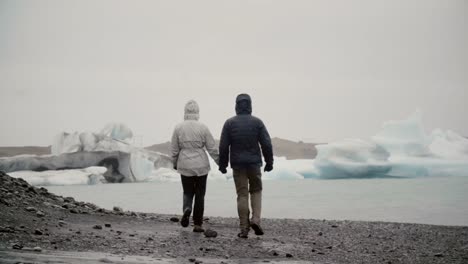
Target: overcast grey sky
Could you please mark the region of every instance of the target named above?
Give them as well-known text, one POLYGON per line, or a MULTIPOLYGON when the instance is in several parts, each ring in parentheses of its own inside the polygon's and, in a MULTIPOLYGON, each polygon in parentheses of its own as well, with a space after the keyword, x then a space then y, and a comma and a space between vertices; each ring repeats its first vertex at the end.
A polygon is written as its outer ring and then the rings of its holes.
POLYGON ((312 1, 73 1, 0 1, 0 145, 49 145, 57 133, 63 130, 96 131, 112 120, 125 123, 137 134, 143 136, 143 145, 168 141, 174 127, 183 117, 183 105, 190 99, 198 100, 201 110, 201 121, 207 124, 218 139, 224 120, 233 115, 235 95, 244 91, 252 95, 254 114, 264 120, 272 136, 298 140, 321 142, 353 137, 367 138, 376 133, 384 120, 405 118, 417 108, 422 109, 427 130, 439 127, 468 135, 468 1, 462 0, 312 1))

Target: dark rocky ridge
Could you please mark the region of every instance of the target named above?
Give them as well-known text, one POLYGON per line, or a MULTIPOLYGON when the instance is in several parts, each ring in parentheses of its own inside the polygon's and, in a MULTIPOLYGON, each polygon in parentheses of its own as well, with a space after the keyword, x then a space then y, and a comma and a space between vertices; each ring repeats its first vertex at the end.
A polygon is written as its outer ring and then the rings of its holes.
MULTIPOLYGON (((314 159, 317 154, 317 150, 315 146, 319 144, 312 143, 296 142, 284 139, 278 138, 272 138, 273 152, 274 156, 281 157, 285 157, 288 159, 314 159)), ((146 149, 162 153, 170 156, 170 142, 164 142, 166 143, 156 144, 145 148, 146 149)), ((215 144, 219 145, 219 141, 217 139, 215 144)))
POLYGON ((457 227, 375 222, 274 219, 264 219, 263 224, 266 234, 262 237, 256 237, 252 231, 248 240, 236 238, 238 220, 233 218, 211 217, 205 221, 205 227, 215 230, 218 234, 216 238, 208 238, 201 234, 192 233, 190 228, 182 228, 179 223, 170 221, 171 215, 149 214, 126 211, 117 207, 113 210, 107 210, 90 203, 77 201, 71 197, 64 197, 53 194, 42 188, 33 187, 21 179, 14 179, 0 171, 0 260, 9 251, 24 252, 26 248, 39 252, 45 250, 51 252, 58 251, 103 252, 126 255, 137 255, 176 259, 180 262, 188 263, 190 259, 208 258, 229 263, 247 263, 253 261, 303 260, 321 263, 468 263, 468 227, 457 227))

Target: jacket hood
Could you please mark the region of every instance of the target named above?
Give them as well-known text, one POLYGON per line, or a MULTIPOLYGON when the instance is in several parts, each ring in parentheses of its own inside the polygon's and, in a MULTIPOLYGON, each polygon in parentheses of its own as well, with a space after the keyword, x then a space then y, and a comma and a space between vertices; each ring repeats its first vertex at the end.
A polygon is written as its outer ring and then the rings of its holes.
POLYGON ((251 114, 252 112, 252 104, 251 97, 247 94, 241 94, 237 96, 236 101, 236 108, 235 106, 236 113, 237 115, 246 114, 251 114))
POLYGON ((192 100, 191 100, 186 103, 184 111, 184 120, 198 120, 199 118, 199 107, 196 101, 192 100))

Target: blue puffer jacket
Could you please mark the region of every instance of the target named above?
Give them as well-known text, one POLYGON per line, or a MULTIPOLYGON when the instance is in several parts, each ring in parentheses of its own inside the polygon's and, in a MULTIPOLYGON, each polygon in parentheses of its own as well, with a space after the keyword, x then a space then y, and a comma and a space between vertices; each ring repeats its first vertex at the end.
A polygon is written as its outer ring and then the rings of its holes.
POLYGON ((219 150, 219 166, 220 170, 227 167, 230 159, 232 169, 238 169, 250 167, 260 167, 263 165, 261 151, 267 165, 273 166, 273 153, 271 141, 268 131, 263 122, 258 118, 251 115, 252 111, 252 105, 250 96, 246 94, 240 94, 236 99, 236 113, 237 115, 227 120, 224 125, 221 136, 219 150))

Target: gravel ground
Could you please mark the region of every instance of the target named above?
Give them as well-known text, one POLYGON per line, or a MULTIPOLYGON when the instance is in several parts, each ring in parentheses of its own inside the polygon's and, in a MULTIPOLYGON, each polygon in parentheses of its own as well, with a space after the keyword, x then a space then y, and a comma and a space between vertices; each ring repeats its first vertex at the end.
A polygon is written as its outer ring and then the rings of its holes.
POLYGON ((111 211, 100 208, 93 204, 76 201, 72 198, 54 195, 43 188, 36 188, 21 179, 14 179, 0 171, 0 263, 14 263, 28 259, 33 263, 47 263, 40 260, 48 256, 62 257, 62 263, 84 263, 83 254, 90 256, 94 255, 97 263, 151 263, 146 260, 152 260, 156 263, 271 263, 283 262, 298 263, 304 262, 323 263, 468 263, 468 227, 458 227, 378 222, 304 220, 280 219, 264 219, 262 223, 266 234, 258 237, 251 233, 248 239, 237 238, 238 226, 238 219, 214 217, 206 218, 204 227, 217 231, 217 236, 209 238, 202 233, 193 233, 191 227, 182 228, 178 221, 179 216, 131 212, 116 208, 111 211), (63 261, 63 255, 75 255, 75 261, 63 261))

